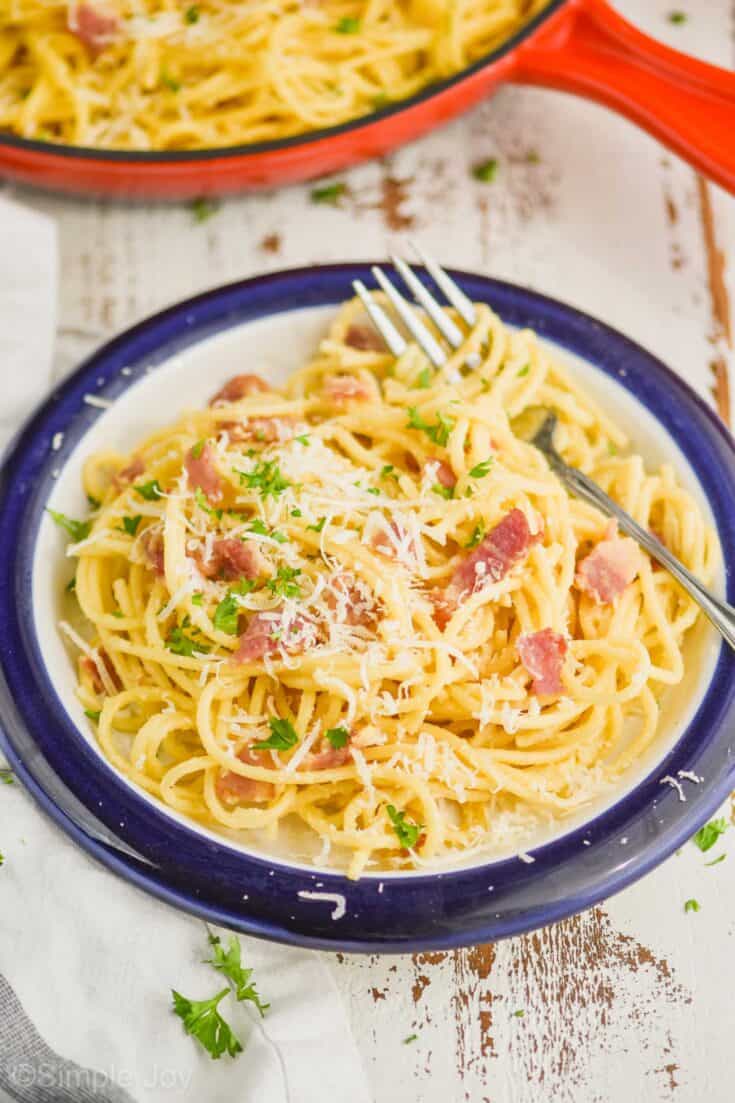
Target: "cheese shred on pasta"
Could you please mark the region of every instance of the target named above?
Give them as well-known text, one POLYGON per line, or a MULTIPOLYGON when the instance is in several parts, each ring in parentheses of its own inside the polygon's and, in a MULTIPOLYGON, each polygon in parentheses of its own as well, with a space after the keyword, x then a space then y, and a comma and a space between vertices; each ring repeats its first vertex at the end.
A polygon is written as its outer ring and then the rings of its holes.
POLYGON ((491 51, 543 7, 545 0, 194 0, 0 0, 0 127, 22 137, 87 147, 149 151, 231 146, 278 139, 339 124, 415 94, 426 85, 452 75, 491 51))
POLYGON ((83 488, 99 504, 70 554, 76 557, 77 628, 88 644, 79 656, 79 695, 105 755, 117 770, 171 808, 211 828, 272 839, 295 824, 321 857, 358 877, 364 870, 420 867, 495 845, 523 850, 531 832, 575 812, 638 761, 657 735, 661 694, 684 676, 683 643, 698 610, 667 573, 615 533, 601 513, 570 496, 520 431, 529 407, 554 408, 559 418, 556 441, 566 460, 585 471, 706 582, 718 556, 715 536, 668 465, 653 474, 626 447, 626 436, 569 378, 532 331, 509 331, 487 305, 477 304, 477 322, 447 366, 436 372, 414 345, 396 360, 365 325, 357 303, 343 305, 313 359, 277 391, 252 376, 236 377, 206 409, 189 412, 126 456, 106 452, 87 460, 83 488))

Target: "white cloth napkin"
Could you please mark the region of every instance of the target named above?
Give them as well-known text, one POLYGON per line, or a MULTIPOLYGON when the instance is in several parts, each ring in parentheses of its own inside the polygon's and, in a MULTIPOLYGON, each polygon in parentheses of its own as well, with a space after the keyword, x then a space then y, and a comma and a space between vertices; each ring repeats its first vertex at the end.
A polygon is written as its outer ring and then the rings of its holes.
MULTIPOLYGON (((0 787, 0 850, 5 858, 0 873, 0 1098, 33 1103, 79 1103, 97 1099, 112 1103, 156 1103, 175 1100, 187 1103, 343 1103, 370 1103, 366 1079, 344 1007, 324 955, 241 937, 243 965, 252 968, 259 994, 271 1007, 262 1023, 253 1008, 228 996, 220 1009, 243 1044, 244 1053, 215 1061, 190 1038, 170 1009, 172 987, 191 999, 207 999, 224 986, 223 977, 201 961, 210 955, 205 924, 157 902, 112 875, 74 846, 39 810, 17 783, 0 787)), ((0 199, 0 433, 5 442, 50 383, 55 329, 56 239, 52 221, 0 199)), ((224 943, 230 934, 217 929, 224 943)))

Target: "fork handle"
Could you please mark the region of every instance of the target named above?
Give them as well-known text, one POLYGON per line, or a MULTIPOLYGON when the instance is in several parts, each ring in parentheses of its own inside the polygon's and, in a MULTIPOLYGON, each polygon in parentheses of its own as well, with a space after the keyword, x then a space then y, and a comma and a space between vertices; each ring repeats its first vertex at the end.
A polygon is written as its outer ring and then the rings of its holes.
POLYGON ((560 460, 552 463, 555 472, 568 489, 577 497, 595 507, 608 516, 614 517, 622 530, 632 537, 654 558, 666 568, 698 605, 729 645, 735 650, 735 608, 717 597, 706 587, 654 536, 640 525, 595 483, 580 471, 565 464, 560 460))

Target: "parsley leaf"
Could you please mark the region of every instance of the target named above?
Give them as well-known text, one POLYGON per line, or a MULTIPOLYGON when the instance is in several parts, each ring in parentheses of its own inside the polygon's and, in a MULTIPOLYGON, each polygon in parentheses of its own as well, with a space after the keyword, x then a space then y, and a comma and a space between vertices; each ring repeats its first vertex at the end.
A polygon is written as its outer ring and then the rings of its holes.
POLYGON ((0 851, 0 865, 1 867, 4 863, 4 857, 2 853, 0 851))
POLYGON ((92 510, 98 510, 101 505, 101 501, 93 496, 87 493, 87 500, 89 505, 92 510))
POLYGON ((430 367, 425 367, 418 376, 416 382, 416 387, 420 389, 427 389, 431 386, 432 373, 430 367))
POLYGON ((295 437, 294 439, 306 447, 310 446, 310 439, 307 434, 303 434, 295 437))
POLYGON ((285 566, 279 566, 275 577, 268 580, 265 585, 273 596, 279 595, 286 598, 297 598, 301 596, 301 588, 298 582, 294 581, 301 573, 300 568, 292 568, 285 566))
POLYGON ((408 407, 409 422, 406 427, 422 431, 436 444, 440 446, 446 446, 450 433, 454 426, 454 420, 441 412, 437 412, 437 422, 433 425, 427 423, 419 413, 417 407, 408 407))
POLYGON ((213 625, 215 629, 229 635, 237 635, 239 625, 240 607, 233 592, 230 589, 225 597, 218 605, 215 611, 213 621, 213 625))
POLYGON ((14 783, 13 771, 8 768, 0 768, 0 783, 7 785, 10 785, 14 783))
POLYGON ((324 516, 315 524, 311 524, 306 526, 307 531, 313 531, 317 533, 321 533, 323 529, 326 522, 326 516, 324 516))
POLYGON ((79 542, 89 536, 91 529, 91 523, 88 521, 79 521, 68 517, 62 513, 48 509, 47 511, 55 522, 68 533, 74 542, 79 542))
POLYGON ((395 473, 395 466, 391 464, 387 464, 382 467, 380 474, 380 479, 390 477, 397 479, 398 477, 395 473))
POLYGON ((525 377, 529 374, 530 370, 530 363, 526 363, 522 368, 518 370, 517 374, 517 378, 521 378, 525 377))
POLYGON ((196 223, 203 223, 215 215, 218 211, 220 206, 219 202, 210 198, 202 197, 194 200, 191 204, 191 210, 196 223))
POLYGON ((728 825, 725 818, 722 817, 711 821, 698 830, 693 837, 693 841, 702 852, 706 852, 716 843, 719 838, 726 830, 728 825))
POLYGON ((201 487, 197 486, 194 492, 194 496, 197 506, 206 513, 218 520, 222 519, 223 513, 222 509, 213 508, 210 503, 201 487))
POLYGON ((366 492, 374 496, 379 496, 381 492, 379 488, 373 487, 366 488, 366 492))
POLYGON ((250 489, 258 490, 262 498, 266 499, 270 496, 276 498, 291 485, 283 476, 276 460, 258 462, 252 472, 246 472, 236 471, 240 479, 240 485, 246 485, 250 489))
POLYGON ((341 18, 335 27, 335 32, 342 34, 354 34, 359 33, 361 26, 361 21, 359 18, 346 16, 348 17, 341 18))
POLYGON ((86 716, 95 722, 98 722, 101 715, 101 710, 84 709, 85 715, 86 716))
POLYGON ((232 1058, 242 1051, 242 1046, 229 1025, 219 1013, 218 1006, 221 1001, 231 990, 227 986, 209 1000, 191 1001, 172 988, 173 1012, 180 1017, 187 1033, 197 1039, 214 1060, 226 1053, 232 1058))
POLYGON ((705 863, 705 866, 710 867, 719 864, 725 860, 727 855, 723 853, 718 857, 712 861, 705 863))
POLYGON ((685 23, 688 17, 684 11, 678 10, 673 10, 668 15, 668 21, 673 24, 678 25, 685 23))
POLYGON ((403 849, 412 849, 416 844, 423 829, 423 825, 412 823, 406 820, 406 815, 404 811, 399 812, 392 804, 388 804, 386 809, 387 813, 400 844, 403 849))
POLYGON ((73 593, 76 589, 76 575, 69 580, 65 587, 65 591, 68 593, 73 593))
POLYGON ((192 447, 190 451, 192 458, 196 460, 200 458, 203 452, 206 442, 207 441, 203 438, 195 443, 192 447))
POLYGON ((267 739, 251 744, 251 749, 260 750, 288 750, 299 742, 298 734, 289 720, 280 718, 270 718, 268 722, 271 734, 267 739))
POLYGON ((418 1036, 416 1033, 410 1035, 403 1039, 403 1044, 406 1045, 411 1043, 417 1040, 418 1036))
POLYGON ((244 968, 241 963, 241 947, 239 941, 235 936, 231 936, 226 951, 217 935, 210 935, 209 940, 214 956, 205 962, 218 970, 232 982, 235 987, 235 994, 238 1002, 249 1001, 254 1003, 263 1018, 270 1005, 262 1002, 251 979, 253 970, 244 968))
POLYGON ((347 191, 345 182, 336 182, 331 184, 318 187, 312 189, 310 195, 312 202, 317 203, 324 203, 333 205, 337 205, 340 199, 347 191))
POLYGON ((475 526, 468 542, 464 545, 466 549, 472 549, 478 546, 484 537, 485 533, 485 526, 481 523, 477 523, 475 526))
POLYGON ((486 184, 492 182, 496 179, 499 167, 497 159, 492 158, 474 165, 472 169, 472 174, 475 179, 486 184))
POLYGON ((455 488, 452 486, 447 487, 437 482, 432 487, 432 491, 447 500, 450 500, 454 498, 454 492, 455 488))
POLYGON ((175 93, 181 90, 181 81, 171 76, 166 70, 162 70, 160 74, 160 83, 170 91, 175 93))
POLYGON ((209 646, 198 642, 185 634, 181 626, 176 626, 171 631, 166 639, 165 644, 168 649, 174 654, 187 657, 193 657, 195 652, 208 654, 209 646))
POLYGON ((191 603, 196 606, 203 606, 203 592, 199 591, 193 593, 191 597, 191 603))
POLYGON ((248 526, 249 531, 259 535, 268 535, 268 528, 262 520, 256 518, 248 526))
POLYGON ((139 525, 143 515, 137 515, 135 516, 126 516, 122 518, 122 526, 119 530, 131 536, 135 536, 139 525))
POLYGON ((691 898, 686 901, 684 905, 684 909, 685 913, 691 912, 695 912, 695 913, 700 911, 700 903, 695 899, 691 898))
POLYGON ((522 1009, 518 1009, 513 1012, 513 1016, 517 1018, 523 1018, 525 1014, 524 1010, 522 1009))
POLYGON ((199 6, 193 5, 186 9, 184 16, 184 22, 190 25, 196 24, 199 20, 200 16, 199 6))
POLYGON ((143 499, 150 501, 157 500, 163 496, 163 492, 157 479, 154 479, 146 483, 140 484, 135 484, 133 488, 143 499))
POLYGON ((329 728, 325 733, 325 737, 334 749, 340 749, 346 746, 349 739, 349 731, 344 727, 329 728))
POLYGON ((482 478, 488 475, 494 461, 493 457, 489 457, 488 459, 476 465, 470 470, 469 475, 472 478, 482 478))

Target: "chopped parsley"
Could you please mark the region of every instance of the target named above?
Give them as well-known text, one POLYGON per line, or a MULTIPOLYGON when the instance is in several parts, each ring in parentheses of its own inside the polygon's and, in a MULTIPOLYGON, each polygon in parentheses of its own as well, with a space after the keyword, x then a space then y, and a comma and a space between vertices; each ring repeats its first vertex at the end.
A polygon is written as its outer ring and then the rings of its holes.
POLYGON ((293 568, 282 565, 278 567, 276 576, 268 580, 266 583, 267 588, 273 596, 281 596, 285 598, 297 598, 301 596, 301 587, 295 580, 301 573, 300 568, 293 568))
POLYGON ((234 986, 234 992, 238 1002, 249 1001, 254 1003, 261 1016, 264 1016, 270 1005, 262 1002, 251 979, 253 973, 252 969, 243 968, 241 961, 241 946, 237 937, 231 936, 226 951, 217 935, 209 935, 209 942, 213 950, 213 957, 206 960, 205 964, 210 964, 224 975, 234 986))
POLYGON ((496 179, 499 167, 497 159, 491 158, 472 167, 472 176, 477 180, 484 183, 488 183, 492 182, 496 179))
POLYGON ((473 549, 479 545, 484 537, 485 533, 485 526, 481 523, 477 523, 475 526, 468 542, 464 545, 466 549, 473 549))
POLYGON ((416 388, 421 389, 425 389, 429 388, 431 384, 432 374, 430 367, 425 367, 418 376, 416 382, 416 388))
POLYGON ((73 593, 76 589, 76 575, 69 580, 65 587, 65 591, 68 593, 73 593))
POLYGON ((447 500, 450 500, 454 498, 454 491, 456 489, 452 486, 447 487, 437 482, 432 487, 433 492, 447 500))
POLYGON ((182 85, 180 81, 169 74, 166 70, 162 70, 160 77, 160 83, 169 90, 174 93, 180 91, 182 85))
POLYGON ((395 468, 393 464, 388 464, 383 466, 380 473, 380 479, 391 477, 397 479, 398 477, 395 473, 395 468))
POLYGON ((202 606, 204 597, 203 592, 197 591, 192 594, 191 599, 191 603, 196 606, 202 606))
POLYGON ((213 199, 204 197, 201 197, 194 200, 191 204, 191 209, 195 223, 204 223, 216 214, 219 210, 220 206, 219 202, 213 199))
POLYGON ((518 1009, 513 1012, 513 1016, 517 1018, 523 1018, 525 1014, 524 1010, 522 1009, 518 1009))
POLYGON ((417 1040, 418 1036, 416 1033, 410 1035, 403 1039, 403 1045, 407 1045, 417 1040))
POLYGON ((373 487, 366 488, 366 493, 376 496, 380 496, 381 492, 379 488, 373 487))
POLYGON ((310 439, 308 435, 304 434, 295 437, 294 439, 306 447, 310 446, 310 439))
POLYGON ((312 189, 310 194, 311 200, 315 203, 337 205, 342 197, 347 191, 345 182, 336 182, 331 184, 317 187, 312 189))
POLYGON ((171 631, 166 639, 165 644, 168 649, 174 654, 187 657, 193 657, 196 652, 206 654, 209 650, 209 646, 198 642, 186 634, 181 626, 176 626, 171 631))
POLYGON ((437 422, 432 425, 426 422, 415 407, 408 407, 409 420, 406 428, 416 429, 424 432, 432 442, 442 447, 446 446, 450 433, 454 427, 454 420, 441 412, 437 412, 437 422))
POLYGON ((326 516, 320 518, 316 524, 311 524, 306 526, 307 531, 313 531, 318 534, 322 532, 326 522, 326 516))
POLYGON ((718 839, 727 829, 727 822, 724 816, 711 821, 698 830, 693 837, 693 841, 702 852, 706 852, 714 846, 718 839))
POLYGON ((221 601, 216 608, 213 620, 213 625, 215 629, 229 635, 237 635, 239 626, 240 606, 233 591, 229 590, 225 598, 221 601))
POLYGON ((723 853, 715 859, 709 862, 705 863, 705 866, 710 867, 719 864, 725 860, 727 855, 723 853))
POLYGON ((84 709, 85 715, 94 722, 98 722, 101 715, 101 710, 84 709))
POLYGON ((143 515, 136 515, 134 516, 126 516, 122 518, 122 525, 119 530, 131 536, 135 536, 139 525, 143 515))
POLYGON ((396 835, 402 848, 409 850, 416 846, 424 825, 408 822, 404 811, 398 811, 392 804, 388 804, 386 810, 396 835))
POLYGON ((54 521, 58 525, 67 532, 74 542, 78 542, 85 539, 89 536, 91 529, 91 523, 88 521, 79 521, 68 517, 62 513, 49 509, 47 511, 54 521))
POLYGON ((325 733, 325 737, 330 744, 335 749, 340 749, 346 746, 349 739, 349 731, 344 727, 329 728, 325 733))
POLYGON ((288 537, 278 531, 270 530, 261 519, 256 518, 248 525, 248 531, 258 535, 268 536, 278 543, 283 543, 288 542, 288 537))
POLYGON ((197 23, 200 18, 200 10, 198 6, 192 5, 185 10, 184 17, 185 23, 192 25, 197 23))
POLYGON ((335 28, 335 32, 346 35, 359 33, 361 26, 361 20, 356 17, 351 17, 347 16, 340 19, 335 28))
POLYGON ((608 454, 613 457, 618 454, 618 447, 612 442, 608 442, 608 454))
POLYGON ((268 722, 271 734, 267 739, 251 744, 251 749, 258 750, 274 750, 279 751, 291 749, 299 742, 298 734, 289 720, 280 718, 270 718, 268 722))
POLYGON ((684 905, 684 909, 685 913, 694 912, 700 912, 700 904, 695 898, 691 898, 686 901, 684 905))
POLYGON ((258 462, 252 472, 243 472, 235 469, 235 473, 239 476, 241 486, 245 485, 250 489, 257 490, 262 498, 266 499, 270 496, 276 498, 291 485, 282 475, 277 460, 258 462))
POLYGON ((148 501, 153 501, 163 497, 163 491, 157 479, 154 479, 146 483, 135 484, 133 488, 139 496, 148 501))
POLYGON ((13 773, 11 769, 7 768, 0 768, 0 783, 7 785, 13 784, 14 780, 13 773))
POLYGON ((204 449, 206 443, 205 439, 202 438, 193 445, 191 449, 191 454, 192 458, 196 459, 200 458, 204 449))
POLYGON ((687 21, 688 17, 687 13, 681 10, 674 10, 668 13, 668 21, 673 24, 678 25, 685 23, 687 21))
POLYGON ((231 990, 228 986, 208 1000, 194 1001, 188 999, 172 988, 173 1011, 182 1021, 186 1032, 198 1041, 214 1060, 226 1053, 232 1058, 242 1051, 242 1046, 229 1025, 219 1013, 218 1006, 222 1000, 231 990))
POLYGON ((486 477, 489 473, 494 461, 493 457, 489 457, 488 459, 474 466, 469 473, 469 477, 478 479, 486 477))
POLYGON ((527 363, 517 371, 517 378, 522 378, 528 375, 530 371, 530 363, 527 363))

